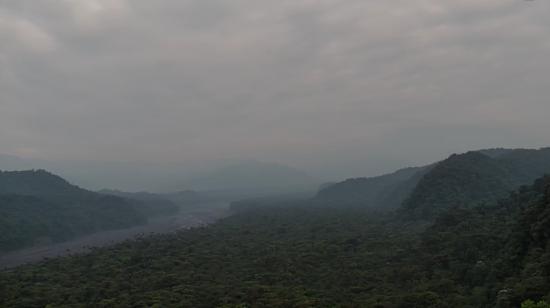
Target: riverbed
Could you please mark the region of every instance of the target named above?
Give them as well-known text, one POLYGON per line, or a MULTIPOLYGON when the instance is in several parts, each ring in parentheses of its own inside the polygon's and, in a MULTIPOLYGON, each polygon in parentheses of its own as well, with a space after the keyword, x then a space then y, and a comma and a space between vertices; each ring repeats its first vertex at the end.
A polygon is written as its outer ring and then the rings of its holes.
POLYGON ((3 254, 0 255, 0 268, 11 268, 25 264, 39 262, 47 258, 54 258, 74 254, 80 254, 88 252, 95 247, 103 247, 113 245, 120 242, 140 236, 146 235, 168 233, 191 228, 198 227, 210 224, 228 215, 228 204, 209 204, 200 209, 189 211, 181 212, 176 215, 160 217, 150 219, 147 224, 124 229, 105 231, 99 232, 81 237, 65 242, 31 247, 3 254))

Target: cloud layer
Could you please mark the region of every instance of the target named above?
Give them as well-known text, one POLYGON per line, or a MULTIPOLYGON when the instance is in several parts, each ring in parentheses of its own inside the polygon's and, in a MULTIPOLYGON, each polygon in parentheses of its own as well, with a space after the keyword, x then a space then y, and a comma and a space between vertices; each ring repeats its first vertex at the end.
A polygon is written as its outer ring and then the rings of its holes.
POLYGON ((387 1, 361 0, 292 0, 270 1, 246 0, 40 0, 0 1, 0 153, 56 159, 184 162, 244 158, 257 158, 345 176, 379 172, 402 165, 428 162, 450 152, 490 146, 550 146, 550 78, 550 1, 493 0, 477 1, 401 0, 387 1))

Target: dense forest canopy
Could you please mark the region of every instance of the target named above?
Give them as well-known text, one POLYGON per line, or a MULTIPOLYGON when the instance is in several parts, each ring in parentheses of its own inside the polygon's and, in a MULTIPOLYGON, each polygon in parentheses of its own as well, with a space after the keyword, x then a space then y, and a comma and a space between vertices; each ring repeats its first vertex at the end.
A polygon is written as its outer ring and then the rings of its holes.
POLYGON ((424 176, 404 202, 405 215, 431 219, 439 213, 453 206, 473 207, 482 204, 490 204, 504 197, 521 186, 530 184, 536 179, 550 172, 550 149, 545 148, 538 150, 524 150, 520 149, 512 150, 490 150, 474 151, 462 154, 456 154, 439 163, 424 176))
MULTIPOLYGON (((453 156, 426 170, 402 208, 394 212, 351 203, 338 206, 334 203, 302 198, 258 199, 233 204, 234 214, 211 226, 125 242, 110 248, 97 249, 90 254, 56 259, 0 272, 2 299, 0 305, 33 307, 90 305, 99 307, 122 306, 233 307, 520 307, 545 307, 550 299, 550 177, 541 177, 530 185, 520 186, 522 179, 517 176, 507 157, 513 151, 496 155, 473 152, 453 156), (428 219, 410 210, 411 202, 433 207, 428 219)), ((533 168, 532 173, 542 173, 543 165, 540 169, 533 168)))

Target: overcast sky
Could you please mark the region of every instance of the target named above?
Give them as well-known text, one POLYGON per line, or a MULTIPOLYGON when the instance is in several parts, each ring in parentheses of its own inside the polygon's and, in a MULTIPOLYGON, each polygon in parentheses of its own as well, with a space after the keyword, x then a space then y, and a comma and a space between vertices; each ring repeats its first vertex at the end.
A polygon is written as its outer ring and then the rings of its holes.
POLYGON ((0 0, 0 153, 55 160, 193 162, 248 158, 287 164, 319 174, 345 176, 371 175, 405 165, 431 162, 453 152, 489 147, 536 147, 550 145, 550 1, 495 0, 163 0, 0 0))

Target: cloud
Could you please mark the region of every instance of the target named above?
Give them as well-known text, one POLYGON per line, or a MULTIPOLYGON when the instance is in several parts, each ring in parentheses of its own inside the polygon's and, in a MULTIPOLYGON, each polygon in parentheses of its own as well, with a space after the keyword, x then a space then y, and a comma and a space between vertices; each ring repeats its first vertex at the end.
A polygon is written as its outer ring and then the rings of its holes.
POLYGON ((46 0, 40 1, 22 0, 0 3, 0 152, 37 155, 45 158, 156 161, 175 161, 250 157, 297 165, 314 170, 325 168, 347 174, 380 172, 401 164, 428 161, 450 151, 489 146, 538 145, 550 143, 546 115, 550 112, 548 80, 550 43, 549 3, 542 1, 497 0, 477 1, 398 0, 392 1, 340 0, 293 0, 271 1, 245 0, 159 0, 46 0), (448 134, 447 140, 424 139, 430 130, 448 134), (342 166, 342 161, 350 161, 350 167, 342 166), (395 158, 384 160, 390 151, 395 158), (472 126, 480 133, 472 136, 472 126))
POLYGON ((6 58, 6 53, 20 51, 40 53, 51 51, 55 48, 55 42, 49 33, 28 19, 16 16, 11 16, 5 13, 0 10, 0 39, 3 43, 0 49, 0 53, 6 58))

